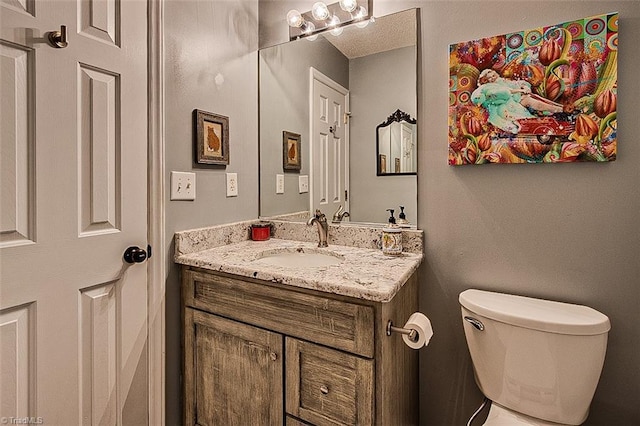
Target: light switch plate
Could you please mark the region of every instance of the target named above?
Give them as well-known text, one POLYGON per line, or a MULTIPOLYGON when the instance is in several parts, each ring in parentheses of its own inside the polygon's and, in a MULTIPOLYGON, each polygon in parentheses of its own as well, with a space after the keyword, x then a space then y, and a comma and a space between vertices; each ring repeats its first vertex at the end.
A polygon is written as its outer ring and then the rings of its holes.
POLYGON ((226 193, 227 197, 233 197, 238 196, 238 182, 237 173, 226 173, 226 193))
POLYGON ((182 172, 172 171, 170 180, 171 184, 170 200, 195 200, 196 194, 196 175, 192 172, 182 172))
POLYGON ((283 194, 285 190, 284 187, 284 175, 282 174, 276 174, 276 194, 283 194))
POLYGON ((309 179, 308 175, 300 175, 299 178, 299 193, 305 193, 309 192, 309 179))

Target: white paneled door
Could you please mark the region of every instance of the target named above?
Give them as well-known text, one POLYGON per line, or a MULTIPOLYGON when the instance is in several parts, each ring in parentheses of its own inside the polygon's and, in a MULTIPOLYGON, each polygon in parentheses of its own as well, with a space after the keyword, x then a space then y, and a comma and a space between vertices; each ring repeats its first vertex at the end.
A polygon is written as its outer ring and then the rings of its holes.
MULTIPOLYGON (((41 423, 49 425, 101 424, 148 424, 147 265, 126 262, 122 255, 130 245, 147 250, 147 2, 142 0, 0 0, 1 117, 0 165, 0 415, 3 423, 41 423)), ((142 262, 142 250, 131 256, 142 262)))
POLYGON ((325 215, 330 216, 342 205, 346 212, 349 210, 348 185, 348 166, 349 162, 348 153, 348 119, 349 97, 348 90, 316 70, 312 68, 310 74, 311 143, 311 157, 310 180, 311 192, 310 196, 311 212, 320 209, 325 215))

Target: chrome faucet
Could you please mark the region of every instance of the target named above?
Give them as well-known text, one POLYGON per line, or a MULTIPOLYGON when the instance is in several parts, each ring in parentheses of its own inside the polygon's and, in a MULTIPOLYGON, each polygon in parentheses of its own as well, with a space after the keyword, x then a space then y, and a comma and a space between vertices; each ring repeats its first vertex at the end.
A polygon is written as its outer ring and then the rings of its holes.
POLYGON ((344 206, 340 205, 337 211, 333 214, 332 221, 334 223, 338 223, 342 221, 344 217, 350 217, 350 216, 349 212, 345 211, 343 213, 343 207, 344 206))
POLYGON ((326 217, 319 209, 316 209, 315 214, 307 221, 307 225, 311 226, 315 223, 317 227, 319 240, 318 247, 328 247, 327 241, 328 233, 328 225, 326 217))

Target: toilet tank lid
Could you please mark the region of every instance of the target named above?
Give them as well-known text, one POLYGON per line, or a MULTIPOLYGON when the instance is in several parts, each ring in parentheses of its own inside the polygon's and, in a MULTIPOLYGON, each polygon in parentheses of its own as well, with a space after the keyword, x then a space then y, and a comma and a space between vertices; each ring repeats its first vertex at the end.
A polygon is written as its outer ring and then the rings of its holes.
POLYGON ((552 333, 574 335, 594 335, 606 333, 610 330, 609 317, 587 306, 566 303, 500 293, 471 289, 462 291, 459 296, 459 303, 469 311, 491 319, 513 325, 552 333))

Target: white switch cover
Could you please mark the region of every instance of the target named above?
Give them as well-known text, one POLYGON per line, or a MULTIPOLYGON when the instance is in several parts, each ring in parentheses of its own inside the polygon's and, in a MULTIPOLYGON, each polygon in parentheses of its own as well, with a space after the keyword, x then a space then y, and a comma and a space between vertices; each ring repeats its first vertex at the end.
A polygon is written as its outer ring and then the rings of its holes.
POLYGON ((299 178, 299 193, 305 193, 309 192, 309 179, 308 175, 300 175, 299 178))
POLYGON ((196 177, 195 173, 189 172, 183 172, 171 171, 171 189, 170 200, 195 200, 196 194, 196 177))
POLYGON ((276 174, 276 194, 282 194, 285 192, 284 187, 284 175, 282 174, 276 174))
POLYGON ((233 197, 238 196, 238 182, 237 173, 226 173, 226 188, 227 186, 226 193, 227 197, 233 197))

